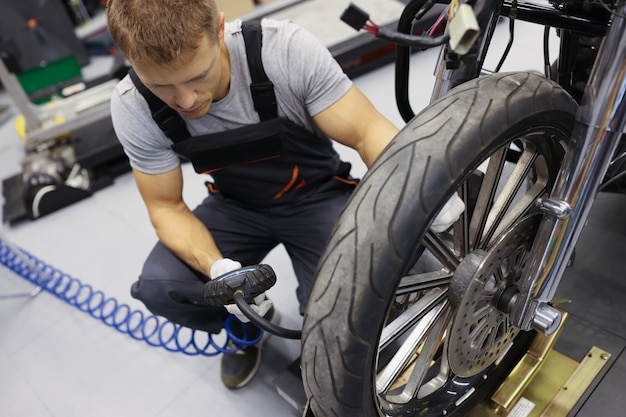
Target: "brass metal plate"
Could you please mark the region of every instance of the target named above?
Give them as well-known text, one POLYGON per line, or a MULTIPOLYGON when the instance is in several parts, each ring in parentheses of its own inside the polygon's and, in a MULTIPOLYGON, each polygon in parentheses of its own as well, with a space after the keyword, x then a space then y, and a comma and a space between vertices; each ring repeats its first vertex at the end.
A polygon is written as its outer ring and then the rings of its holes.
MULTIPOLYGON (((540 371, 545 364, 547 359, 553 351, 553 347, 564 326, 562 325, 554 335, 550 336, 546 336, 542 334, 537 335, 526 353, 504 381, 491 397, 492 406, 505 413, 511 410, 521 397, 526 389, 540 371)), ((563 323, 568 316, 564 314, 563 323)))
POLYGON ((594 346, 580 363, 558 352, 553 350, 548 353, 541 368, 523 391, 519 401, 507 411, 490 401, 482 402, 469 413, 467 417, 566 417, 604 366, 608 363, 611 354, 594 346))
POLYGON ((611 356, 610 354, 594 346, 582 361, 541 414, 542 417, 566 417, 569 412, 575 405, 601 370, 608 362, 611 356))

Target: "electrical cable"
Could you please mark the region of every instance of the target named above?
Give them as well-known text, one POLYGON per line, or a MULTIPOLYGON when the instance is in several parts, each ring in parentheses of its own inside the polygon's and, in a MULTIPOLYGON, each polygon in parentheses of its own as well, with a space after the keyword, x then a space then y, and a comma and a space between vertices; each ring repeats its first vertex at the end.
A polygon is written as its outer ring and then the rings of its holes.
POLYGON ((402 46, 414 48, 430 48, 442 45, 449 41, 449 35, 445 34, 437 37, 428 36, 414 35, 410 33, 403 33, 384 27, 380 26, 370 19, 366 13, 353 5, 351 5, 347 11, 349 15, 347 23, 358 30, 362 29, 381 39, 387 40, 402 46))
POLYGON ((505 61, 509 54, 514 42, 515 30, 515 24, 517 9, 517 0, 513 0, 511 4, 511 10, 509 16, 509 39, 507 45, 503 54, 501 58, 494 71, 496 73, 500 71, 505 61))
POLYGON ((18 275, 60 299, 136 340, 143 341, 154 347, 161 347, 171 352, 180 352, 186 355, 216 356, 221 353, 232 353, 244 346, 256 344, 263 335, 262 330, 256 338, 248 340, 248 323, 241 323, 232 315, 227 318, 224 324, 225 335, 220 334, 215 335, 182 326, 151 314, 147 315, 141 310, 134 310, 127 304, 118 302, 114 297, 108 297, 102 292, 41 261, 22 249, 9 244, 0 237, 0 263, 18 275), (233 320, 242 325, 244 331, 243 338, 236 337, 231 330, 231 324, 233 320), (224 340, 220 343, 217 341, 218 337, 224 340))

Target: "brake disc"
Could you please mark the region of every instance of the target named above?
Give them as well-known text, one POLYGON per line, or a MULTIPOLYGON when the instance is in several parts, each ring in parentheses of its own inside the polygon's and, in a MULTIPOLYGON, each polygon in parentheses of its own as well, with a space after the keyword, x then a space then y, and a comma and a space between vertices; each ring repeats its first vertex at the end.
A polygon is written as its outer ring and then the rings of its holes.
POLYGON ((448 343, 448 357, 451 368, 455 374, 464 377, 475 375, 488 367, 507 351, 518 333, 519 329, 511 324, 508 313, 498 308, 501 304, 501 297, 506 293, 516 292, 518 283, 538 226, 538 216, 526 218, 513 227, 487 250, 477 250, 466 256, 459 266, 450 284, 449 300, 457 309, 450 331, 448 343))

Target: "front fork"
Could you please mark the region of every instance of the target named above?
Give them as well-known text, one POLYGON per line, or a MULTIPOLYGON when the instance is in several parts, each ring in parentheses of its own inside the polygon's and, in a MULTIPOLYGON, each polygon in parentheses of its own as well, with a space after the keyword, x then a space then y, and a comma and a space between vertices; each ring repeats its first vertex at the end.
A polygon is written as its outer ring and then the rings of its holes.
POLYGON ((571 139, 551 197, 537 202, 545 214, 539 228, 537 237, 531 249, 530 260, 524 268, 518 296, 513 303, 511 314, 512 323, 524 330, 536 329, 548 334, 554 332, 560 323, 561 314, 548 304, 552 299, 588 216, 597 192, 626 127, 626 47, 622 44, 626 36, 626 0, 619 0, 612 18, 612 23, 598 51, 596 60, 579 109, 571 139))

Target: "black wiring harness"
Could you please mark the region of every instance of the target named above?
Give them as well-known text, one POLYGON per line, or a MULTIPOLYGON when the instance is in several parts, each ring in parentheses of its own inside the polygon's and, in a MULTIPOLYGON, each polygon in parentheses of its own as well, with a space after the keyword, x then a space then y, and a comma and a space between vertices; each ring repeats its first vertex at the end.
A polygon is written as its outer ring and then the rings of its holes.
POLYGON ((449 36, 445 34, 434 37, 433 35, 442 23, 444 23, 444 19, 439 19, 432 28, 423 35, 417 35, 401 33, 378 25, 371 20, 369 14, 357 6, 351 3, 341 16, 341 20, 358 31, 362 29, 370 33, 379 38, 401 45, 414 48, 430 48, 442 45, 449 41, 449 36))

